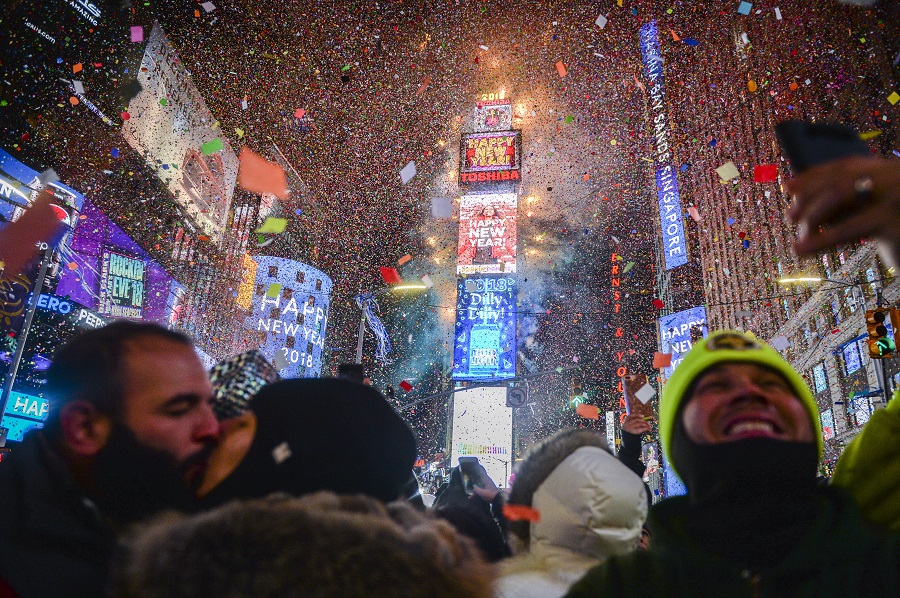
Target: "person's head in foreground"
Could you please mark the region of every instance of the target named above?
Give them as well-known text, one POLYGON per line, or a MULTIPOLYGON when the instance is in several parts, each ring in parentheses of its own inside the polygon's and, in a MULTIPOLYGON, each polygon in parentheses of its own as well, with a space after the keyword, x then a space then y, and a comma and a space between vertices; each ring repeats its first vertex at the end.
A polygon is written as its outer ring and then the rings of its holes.
POLYGON ((560 596, 588 570, 612 556, 632 552, 638 548, 647 511, 646 494, 642 480, 611 453, 605 437, 597 430, 569 428, 561 430, 532 447, 519 464, 509 500, 512 520, 520 512, 525 516, 510 522, 510 528, 518 542, 517 555, 501 564, 501 576, 498 581, 498 598, 544 598, 560 596))
POLYGON ((255 598, 301 596, 325 598, 361 597, 486 598, 492 595, 493 573, 470 540, 457 534, 449 524, 420 513, 402 503, 387 505, 365 496, 341 496, 324 492, 297 498, 278 496, 242 502, 236 501, 197 516, 171 515, 151 523, 128 543, 117 576, 116 596, 169 597, 243 596, 255 598))
POLYGON ((568 597, 609 596, 900 596, 900 543, 867 525, 855 504, 838 489, 816 485, 817 465, 823 445, 816 402, 804 381, 776 351, 752 335, 725 330, 696 343, 669 379, 660 402, 660 430, 664 451, 687 487, 687 497, 669 497, 652 507, 648 525, 653 534, 651 549, 611 559, 590 571, 569 589, 568 597))
POLYGON ((779 493, 813 487, 823 447, 817 404, 803 378, 772 348, 752 335, 726 331, 712 334, 709 338, 697 342, 672 375, 664 390, 660 408, 660 433, 664 451, 688 489, 688 495, 694 503, 734 492, 747 495, 770 489, 779 493))
POLYGON ((613 554, 628 552, 637 548, 641 537, 641 528, 647 513, 646 493, 642 481, 610 452, 606 438, 597 430, 569 428, 559 431, 532 447, 518 466, 509 499, 510 504, 528 506, 540 513, 540 521, 510 521, 510 528, 523 550, 537 551, 559 549, 569 550, 599 561, 613 554), (582 522, 575 529, 571 529, 572 522, 582 522))
POLYGON ((98 505, 105 516, 125 522, 138 519, 164 508, 184 508, 193 501, 193 491, 200 483, 210 454, 218 439, 219 425, 211 406, 212 388, 207 374, 188 337, 155 324, 122 320, 80 335, 58 350, 48 371, 46 391, 51 400, 50 416, 42 432, 69 467, 75 480, 98 505))
POLYGON ((214 506, 236 498, 257 498, 276 492, 282 492, 297 496, 321 490, 327 490, 343 494, 365 494, 385 502, 405 498, 416 455, 415 437, 408 426, 379 392, 369 386, 342 379, 322 378, 285 380, 264 387, 252 401, 250 410, 238 417, 222 423, 222 437, 218 448, 212 455, 198 495, 207 506, 214 506))

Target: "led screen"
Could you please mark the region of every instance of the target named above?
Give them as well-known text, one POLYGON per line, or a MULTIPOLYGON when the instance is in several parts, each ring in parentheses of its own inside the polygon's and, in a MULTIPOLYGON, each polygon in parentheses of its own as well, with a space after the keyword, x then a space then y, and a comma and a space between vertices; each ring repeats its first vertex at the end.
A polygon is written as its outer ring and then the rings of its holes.
POLYGON ((663 370, 664 375, 667 379, 683 359, 692 346, 692 338, 691 331, 699 329, 704 337, 707 335, 705 306, 698 306, 662 317, 659 321, 661 348, 661 353, 672 353, 671 365, 663 370))
POLYGON ((506 487, 511 470, 512 436, 512 409, 506 406, 506 387, 487 387, 459 391, 453 394, 453 416, 451 450, 451 464, 456 467, 460 456, 475 456, 485 468, 488 474, 498 486, 506 487))
POLYGON ((456 316, 453 378, 459 380, 481 380, 510 378, 515 376, 516 364, 516 307, 517 290, 516 279, 510 276, 483 274, 458 278, 457 312, 456 316))
POLYGON ((99 313, 121 318, 141 319, 143 315, 145 276, 145 270, 146 264, 143 260, 130 257, 108 250, 104 250, 101 267, 100 304, 99 313))
POLYGON ((521 135, 519 131, 490 131, 492 132, 470 133, 461 135, 460 162, 460 183, 466 183, 519 180, 521 163, 521 135))
POLYGON ((457 274, 516 272, 517 220, 517 194, 511 193, 466 195, 461 197, 460 204, 457 274))
POLYGON ((670 133, 670 125, 666 103, 663 68, 663 60, 661 55, 656 21, 650 21, 640 28, 640 46, 644 67, 644 73, 648 82, 649 106, 653 148, 657 194, 666 271, 687 263, 687 248, 684 232, 683 216, 676 172, 669 143, 670 133))
POLYGON ((321 372, 323 351, 332 287, 331 278, 324 273, 308 265, 289 259, 267 256, 254 256, 252 261, 256 264, 256 283, 251 300, 252 314, 246 321, 246 328, 259 335, 259 350, 275 366, 282 378, 318 377, 321 372))

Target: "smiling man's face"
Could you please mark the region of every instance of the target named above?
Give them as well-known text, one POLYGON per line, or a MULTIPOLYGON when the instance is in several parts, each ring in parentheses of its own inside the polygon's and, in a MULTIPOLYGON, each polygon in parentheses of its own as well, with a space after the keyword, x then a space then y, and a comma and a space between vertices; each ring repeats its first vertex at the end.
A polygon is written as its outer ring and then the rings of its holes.
POLYGON ((786 379, 774 370, 759 365, 744 363, 725 363, 709 369, 698 378, 683 410, 682 416, 687 436, 696 444, 715 444, 750 438, 761 437, 798 442, 814 442, 813 425, 810 416, 786 379))

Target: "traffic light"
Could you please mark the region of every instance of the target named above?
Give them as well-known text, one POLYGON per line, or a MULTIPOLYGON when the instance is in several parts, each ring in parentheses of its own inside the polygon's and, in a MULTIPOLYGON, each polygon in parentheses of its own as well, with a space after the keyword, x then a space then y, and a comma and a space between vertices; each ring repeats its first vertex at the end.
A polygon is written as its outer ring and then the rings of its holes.
POLYGON ((888 332, 885 322, 889 312, 886 308, 877 308, 873 310, 867 310, 865 315, 866 319, 868 335, 867 344, 869 352, 869 356, 874 359, 880 359, 888 356, 896 350, 896 346, 894 340, 888 337, 888 332))
POLYGON ((571 378, 572 388, 570 398, 570 402, 573 407, 576 407, 580 404, 584 403, 585 401, 581 378, 577 377, 571 378))

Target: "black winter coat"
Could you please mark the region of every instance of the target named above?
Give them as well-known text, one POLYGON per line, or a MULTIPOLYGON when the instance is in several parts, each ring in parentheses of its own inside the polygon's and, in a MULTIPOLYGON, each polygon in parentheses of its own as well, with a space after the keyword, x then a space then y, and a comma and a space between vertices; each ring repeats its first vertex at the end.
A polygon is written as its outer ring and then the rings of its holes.
POLYGON ((19 598, 102 596, 106 590, 109 562, 115 543, 115 534, 101 518, 97 509, 74 483, 68 468, 57 453, 52 450, 43 434, 35 431, 27 434, 23 442, 6 455, 0 465, 0 578, 12 586, 19 598))

